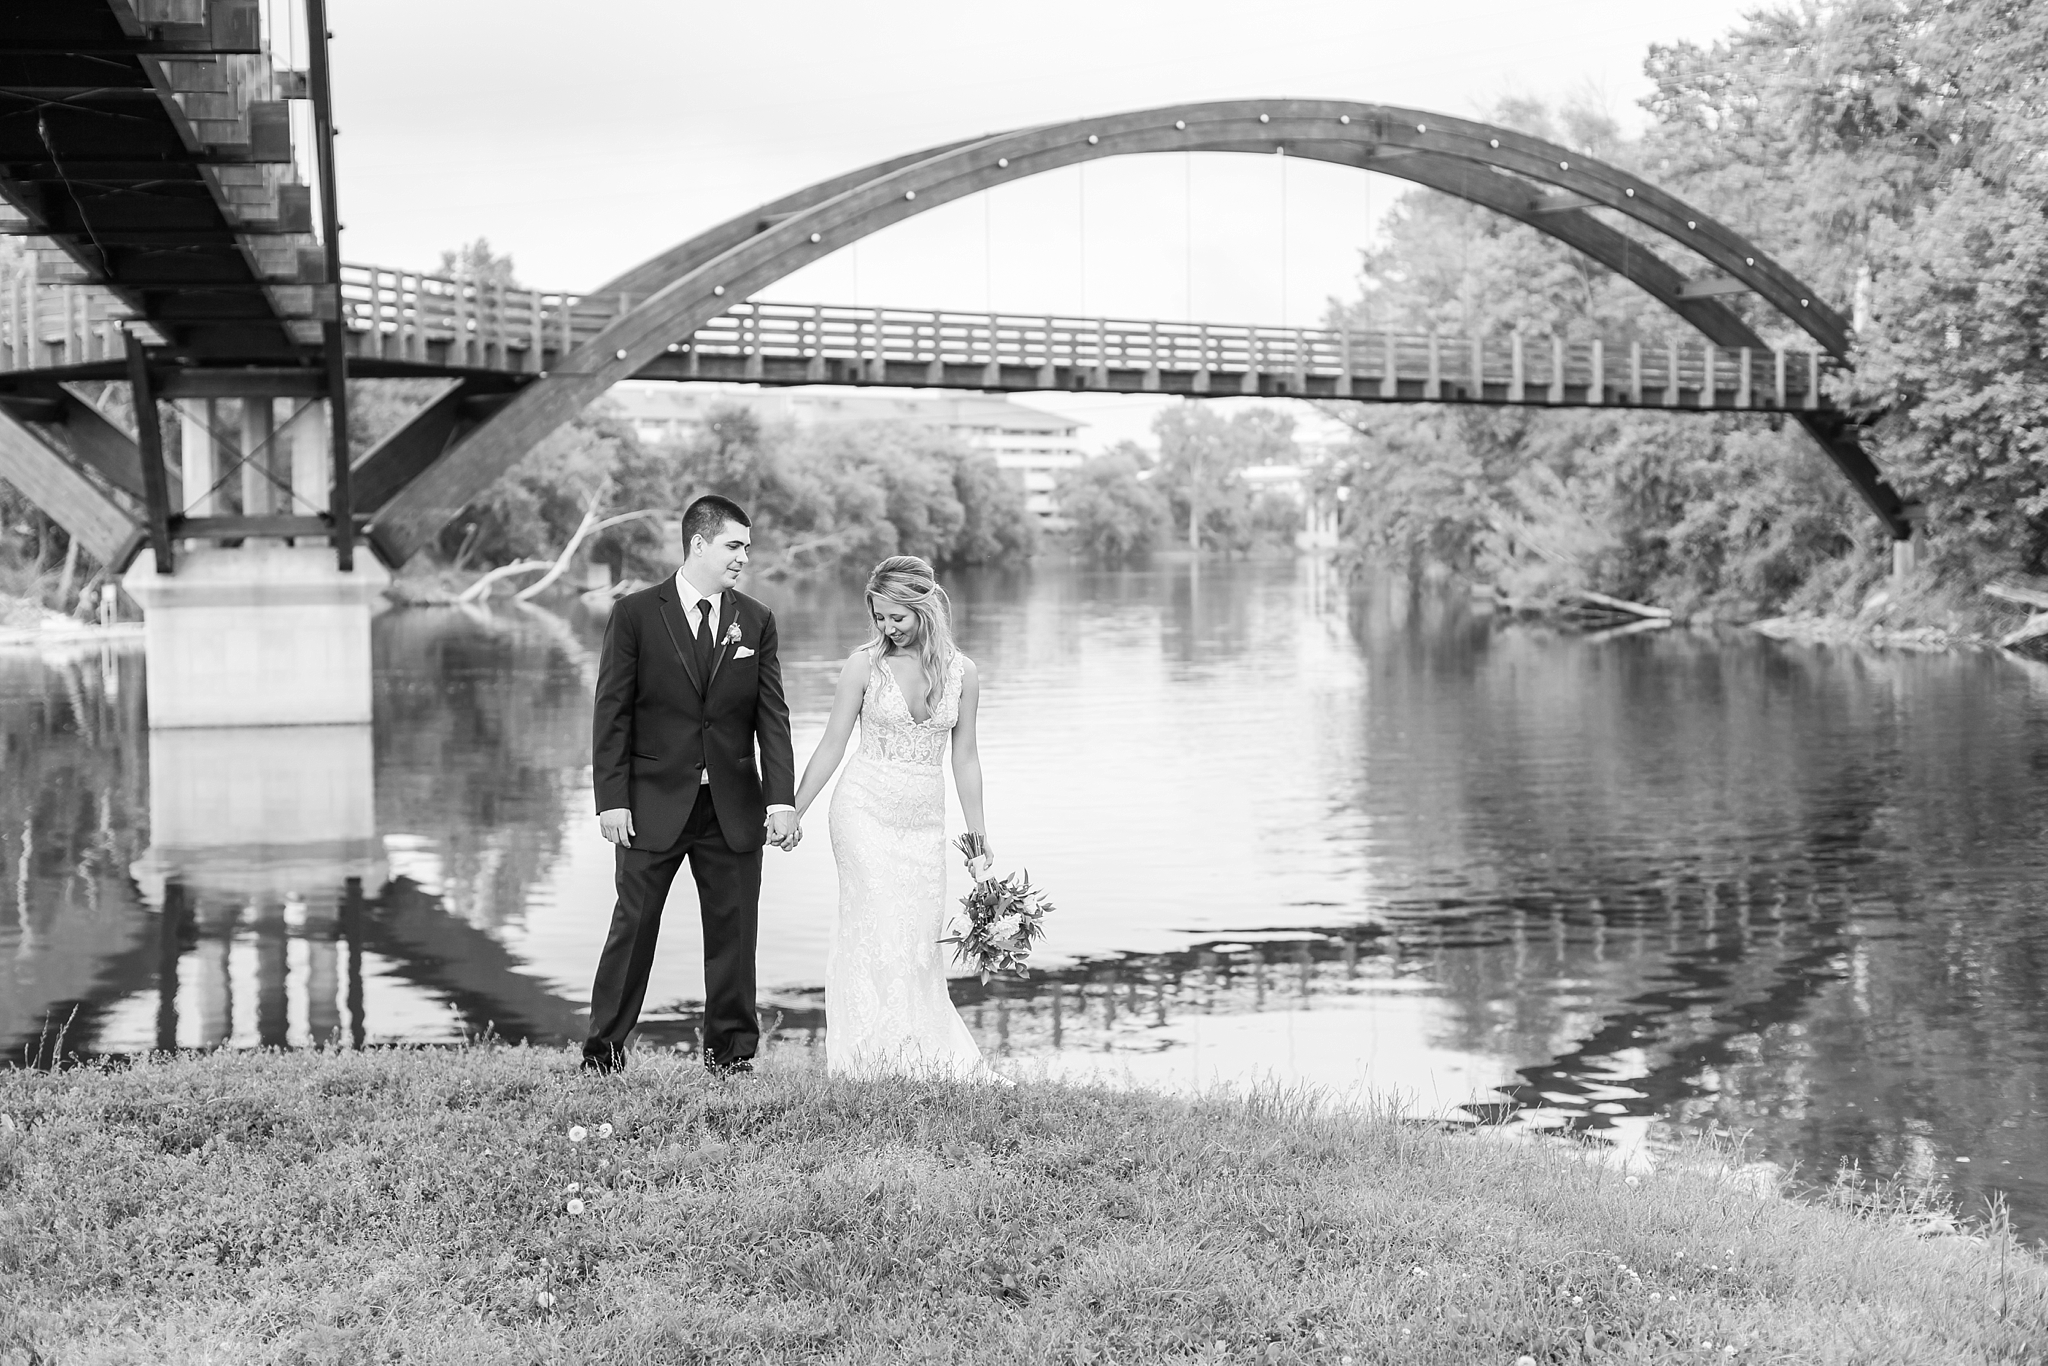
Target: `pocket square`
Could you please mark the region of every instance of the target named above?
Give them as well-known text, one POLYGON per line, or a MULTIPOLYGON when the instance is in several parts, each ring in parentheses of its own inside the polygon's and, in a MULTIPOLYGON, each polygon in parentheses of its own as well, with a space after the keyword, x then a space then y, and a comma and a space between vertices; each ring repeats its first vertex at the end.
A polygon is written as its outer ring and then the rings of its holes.
POLYGON ((738 659, 746 658, 755 655, 756 651, 750 647, 744 645, 740 645, 734 650, 733 658, 738 659))

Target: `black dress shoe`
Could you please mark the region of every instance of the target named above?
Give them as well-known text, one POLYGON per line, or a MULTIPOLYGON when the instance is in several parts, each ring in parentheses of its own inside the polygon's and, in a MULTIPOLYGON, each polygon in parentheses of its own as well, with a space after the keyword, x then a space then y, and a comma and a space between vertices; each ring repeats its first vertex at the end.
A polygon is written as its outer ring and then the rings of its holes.
POLYGON ((705 1064, 707 1071, 714 1076, 751 1076, 755 1072, 751 1059, 740 1058, 725 1062, 720 1062, 714 1059, 707 1058, 705 1064))
POLYGON ((624 1053, 615 1053, 609 1056, 597 1055, 586 1055, 581 1062, 581 1071, 603 1076, 623 1071, 625 1064, 624 1053))

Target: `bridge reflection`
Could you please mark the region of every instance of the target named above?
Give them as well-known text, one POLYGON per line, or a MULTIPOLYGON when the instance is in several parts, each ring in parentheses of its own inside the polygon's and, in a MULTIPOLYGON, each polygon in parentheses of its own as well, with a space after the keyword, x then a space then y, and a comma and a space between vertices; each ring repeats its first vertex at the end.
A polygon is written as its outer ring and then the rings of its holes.
POLYGON ((9 780, 0 790, 0 862, 13 874, 0 891, 0 946, 13 961, 0 986, 0 1041, 10 1059, 46 1065, 64 1056, 175 1047, 348 1045, 489 1033, 548 1042, 581 1035, 579 1008, 536 978, 499 937, 560 845, 561 791, 582 758, 560 743, 586 691, 573 656, 545 634, 504 632, 484 623, 393 619, 381 625, 378 725, 147 730, 138 652, 82 653, 62 661, 0 660, 0 732, 9 780))

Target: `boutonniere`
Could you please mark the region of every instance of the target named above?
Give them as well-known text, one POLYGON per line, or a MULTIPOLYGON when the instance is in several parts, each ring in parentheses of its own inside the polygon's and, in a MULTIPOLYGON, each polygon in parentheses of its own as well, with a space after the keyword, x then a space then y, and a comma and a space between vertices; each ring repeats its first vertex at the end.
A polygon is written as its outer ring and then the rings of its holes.
POLYGON ((731 623, 724 637, 724 644, 731 646, 739 645, 742 640, 742 633, 739 625, 736 621, 731 623))

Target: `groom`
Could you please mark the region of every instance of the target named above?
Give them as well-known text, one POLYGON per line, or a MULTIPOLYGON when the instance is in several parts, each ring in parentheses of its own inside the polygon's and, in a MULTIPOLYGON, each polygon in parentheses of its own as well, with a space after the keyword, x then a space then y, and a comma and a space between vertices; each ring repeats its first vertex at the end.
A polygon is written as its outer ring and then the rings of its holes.
POLYGON ((691 503, 682 520, 686 559, 674 577, 617 601, 606 628, 595 695, 593 777, 600 827, 615 848, 617 901, 596 972, 583 1066, 603 1074, 624 1067, 626 1043, 642 1008, 665 900, 683 861, 689 860, 699 893, 705 949, 704 1062, 715 1074, 749 1073, 760 1034, 755 1002, 755 952, 764 842, 793 849, 796 837, 793 754, 773 617, 764 605, 734 589, 751 547, 750 520, 737 503, 709 494, 691 503))

